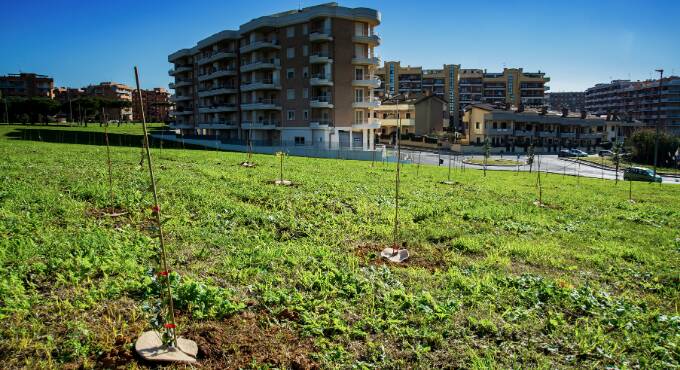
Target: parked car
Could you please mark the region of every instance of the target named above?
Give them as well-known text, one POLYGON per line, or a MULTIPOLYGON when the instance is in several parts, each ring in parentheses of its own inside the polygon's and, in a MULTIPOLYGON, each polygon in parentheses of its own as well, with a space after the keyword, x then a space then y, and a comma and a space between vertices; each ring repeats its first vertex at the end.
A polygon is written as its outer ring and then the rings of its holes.
POLYGON ((568 149, 563 149, 558 152, 558 157, 572 157, 573 155, 573 153, 568 149))
POLYGON ((588 157, 588 155, 586 152, 576 149, 571 149, 572 156, 577 157, 588 157))
POLYGON ((610 150, 600 150, 598 153, 599 156, 602 157, 610 157, 614 155, 614 153, 610 150))
POLYGON ((639 167, 631 167, 624 170, 624 180, 633 181, 638 181, 655 182, 662 183, 662 177, 658 175, 655 176, 653 171, 647 168, 639 167))

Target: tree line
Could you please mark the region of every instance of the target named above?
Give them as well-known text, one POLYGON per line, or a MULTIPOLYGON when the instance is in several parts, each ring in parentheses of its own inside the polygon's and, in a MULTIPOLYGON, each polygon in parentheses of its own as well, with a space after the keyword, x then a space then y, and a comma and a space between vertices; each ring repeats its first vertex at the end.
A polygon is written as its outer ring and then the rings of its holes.
POLYGON ((33 124, 38 123, 48 123, 52 117, 60 115, 65 116, 68 120, 86 123, 87 122, 100 122, 108 117, 102 117, 102 109, 120 109, 132 107, 132 102, 129 101, 87 96, 75 98, 70 101, 63 102, 45 97, 8 97, 4 99, 0 103, 4 105, 3 117, 5 122, 29 123, 33 124))

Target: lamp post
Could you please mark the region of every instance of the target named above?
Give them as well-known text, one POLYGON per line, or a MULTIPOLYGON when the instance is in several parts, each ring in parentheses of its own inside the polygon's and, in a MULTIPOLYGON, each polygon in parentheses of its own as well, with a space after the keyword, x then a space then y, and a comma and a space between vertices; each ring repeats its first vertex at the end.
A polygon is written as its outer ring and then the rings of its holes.
POLYGON ((659 133, 659 129, 661 122, 661 100, 663 79, 663 75, 664 69, 657 69, 655 71, 660 73, 658 99, 657 115, 655 135, 654 160, 654 177, 656 178, 657 171, 658 157, 659 133))

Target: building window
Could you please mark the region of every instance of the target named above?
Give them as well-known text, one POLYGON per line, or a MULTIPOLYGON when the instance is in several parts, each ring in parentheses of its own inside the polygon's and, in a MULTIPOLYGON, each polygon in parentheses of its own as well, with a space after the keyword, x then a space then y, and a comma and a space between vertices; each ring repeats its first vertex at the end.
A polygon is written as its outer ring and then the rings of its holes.
POLYGON ((303 67, 303 78, 308 78, 309 76, 309 71, 308 67, 303 67))
POLYGON ((385 113, 383 113, 383 117, 381 118, 386 119, 387 119, 387 116, 389 116, 385 113))
POLYGON ((406 115, 406 119, 410 119, 411 117, 411 116, 410 112, 407 112, 406 115))
POLYGON ((287 117, 288 121, 292 121, 295 120, 295 112, 294 110, 291 110, 287 111, 287 117))
POLYGON ((295 56, 295 49, 291 47, 287 49, 287 58, 290 59, 294 58, 295 56))
POLYGON ((294 79, 295 77, 295 69, 293 68, 288 68, 287 71, 287 79, 294 79))
POLYGON ((359 124, 364 123, 364 111, 360 110, 356 110, 358 111, 355 111, 355 123, 359 124))
POLYGON ((308 88, 303 88, 303 98, 305 99, 309 98, 308 88))
POLYGON ((307 24, 303 24, 302 27, 302 31, 304 35, 307 35, 308 33, 308 26, 307 24))
POLYGON ((475 128, 478 129, 480 128, 480 126, 479 122, 476 122, 475 128))
POLYGON ((297 136, 294 138, 295 144, 296 145, 304 145, 305 143, 305 137, 301 137, 297 136))
POLYGON ((287 27, 286 32, 287 37, 290 38, 294 37, 295 35, 295 30, 294 26, 289 26, 291 27, 287 27))
POLYGON ((295 98, 295 90, 293 89, 287 89, 287 99, 290 100, 294 100, 295 98))
POLYGON ((308 56, 309 51, 308 50, 308 45, 303 45, 303 56, 308 56))
POLYGON ((308 120, 309 117, 308 110, 303 110, 303 118, 304 120, 308 120))

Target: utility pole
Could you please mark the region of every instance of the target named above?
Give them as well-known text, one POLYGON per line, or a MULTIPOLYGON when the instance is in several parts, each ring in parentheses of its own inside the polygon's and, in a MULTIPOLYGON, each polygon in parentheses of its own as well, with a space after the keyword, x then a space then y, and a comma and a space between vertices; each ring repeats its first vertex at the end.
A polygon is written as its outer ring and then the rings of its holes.
POLYGON ((660 73, 659 85, 657 114, 656 127, 655 141, 654 154, 654 177, 656 177, 657 172, 658 156, 659 134, 660 127, 661 123, 661 99, 662 91, 663 75, 664 69, 658 69, 655 71, 660 73))

